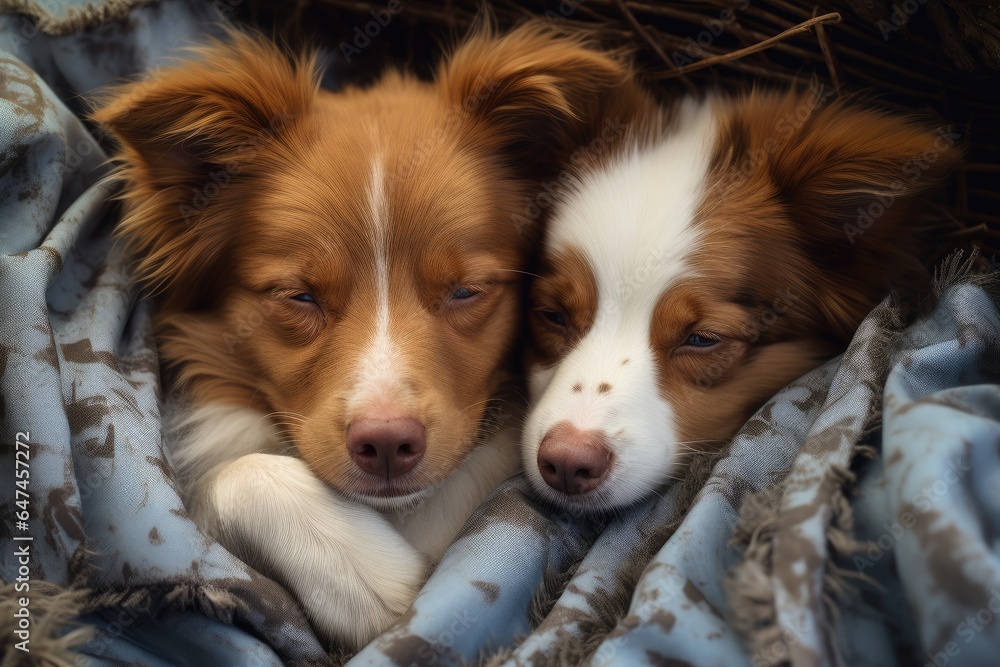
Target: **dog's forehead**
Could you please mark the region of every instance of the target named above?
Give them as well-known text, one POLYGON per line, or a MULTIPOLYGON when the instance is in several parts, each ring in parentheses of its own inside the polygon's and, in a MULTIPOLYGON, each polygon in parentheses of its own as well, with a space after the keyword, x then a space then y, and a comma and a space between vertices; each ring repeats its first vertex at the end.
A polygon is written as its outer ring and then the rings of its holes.
POLYGON ((702 234, 696 219, 704 204, 716 131, 711 105, 684 105, 679 109, 674 131, 654 146, 637 145, 626 149, 613 159, 581 175, 578 188, 568 196, 552 220, 548 249, 555 257, 565 248, 575 248, 586 260, 594 275, 602 308, 638 302, 651 309, 662 293, 693 270, 691 255, 701 249, 702 234))
POLYGON ((351 153, 353 157, 346 160, 336 155, 343 147, 316 146, 305 155, 282 165, 272 173, 263 173, 250 194, 253 201, 249 209, 258 211, 263 232, 281 234, 322 233, 324 229, 346 238, 365 238, 379 225, 401 233, 410 233, 417 227, 425 231, 449 235, 470 227, 477 233, 492 230, 496 214, 497 169, 460 152, 441 146, 425 155, 418 155, 387 142, 351 153))
POLYGON ((396 92, 352 91, 342 96, 322 94, 312 114, 295 126, 275 160, 277 168, 262 172, 251 213, 264 234, 280 246, 297 245, 305 255, 331 251, 354 262, 368 262, 376 248, 388 249, 392 260, 453 253, 493 253, 511 264, 526 245, 525 232, 515 224, 514 213, 523 212, 522 196, 501 159, 461 114, 451 113, 441 100, 419 84, 402 80, 396 92))
POLYGON ((388 150, 358 157, 350 170, 335 167, 325 177, 316 171, 304 168, 279 176, 280 186, 264 188, 255 197, 265 203, 247 208, 255 227, 252 255, 278 256, 284 273, 318 276, 331 282, 343 282, 383 266, 391 268, 390 282, 416 275, 435 280, 459 279, 465 275, 476 277, 497 277, 497 272, 520 268, 524 244, 508 213, 500 213, 497 205, 503 197, 491 191, 491 182, 474 170, 458 170, 453 179, 429 164, 427 173, 413 176, 399 172, 399 154, 388 150))

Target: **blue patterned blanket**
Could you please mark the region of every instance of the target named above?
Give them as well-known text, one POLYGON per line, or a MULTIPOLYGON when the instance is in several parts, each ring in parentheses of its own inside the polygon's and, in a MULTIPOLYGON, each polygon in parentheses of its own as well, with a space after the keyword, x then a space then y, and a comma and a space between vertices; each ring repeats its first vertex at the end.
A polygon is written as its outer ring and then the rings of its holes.
MULTIPOLYGON (((614 517, 598 520, 560 513, 535 502, 520 476, 507 481, 473 516, 405 617, 350 661, 351 665, 748 665, 995 665, 1000 646, 1000 321, 990 282, 955 257, 942 268, 927 315, 905 327, 889 299, 868 316, 846 353, 783 389, 746 424, 723 455, 696 463, 687 482, 614 517)), ((31 664, 42 656, 70 655, 85 664, 194 665, 331 664, 344 657, 326 655, 292 596, 205 536, 188 520, 160 444, 160 389, 148 304, 137 300, 123 257, 109 235, 117 219, 99 142, 80 119, 83 95, 118 77, 138 75, 211 32, 236 0, 137 2, 118 1, 80 11, 71 3, 3 3, 44 18, 47 35, 22 14, 0 14, 0 476, 0 665, 31 664)))

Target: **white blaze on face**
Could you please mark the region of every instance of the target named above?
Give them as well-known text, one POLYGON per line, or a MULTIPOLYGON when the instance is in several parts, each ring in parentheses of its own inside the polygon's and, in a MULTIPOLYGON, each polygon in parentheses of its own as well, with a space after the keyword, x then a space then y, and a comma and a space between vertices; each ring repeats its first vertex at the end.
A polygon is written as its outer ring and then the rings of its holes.
POLYGON ((650 339, 654 308, 666 289, 692 272, 686 259, 700 244, 691 223, 703 196, 716 128, 709 104, 687 103, 681 106, 675 131, 656 145, 642 146, 581 179, 580 191, 569 196, 553 217, 548 244, 550 251, 573 247, 587 260, 597 284, 598 302, 594 324, 567 356, 550 369, 533 369, 529 378, 533 406, 524 430, 523 461, 528 475, 536 488, 554 501, 598 507, 621 506, 639 500, 661 485, 673 471, 677 460, 677 439, 673 407, 659 392, 657 363, 650 339), (571 500, 548 487, 539 474, 536 459, 541 440, 556 423, 567 421, 578 429, 603 431, 615 458, 610 475, 596 490, 571 500))
POLYGON ((405 390, 399 378, 403 377, 404 358, 392 337, 390 329, 389 252, 390 239, 389 208, 386 192, 384 168, 380 158, 376 157, 373 161, 367 189, 369 234, 374 282, 375 303, 374 324, 366 353, 360 357, 356 370, 356 382, 348 414, 355 415, 372 413, 382 415, 403 410, 400 400, 405 390))

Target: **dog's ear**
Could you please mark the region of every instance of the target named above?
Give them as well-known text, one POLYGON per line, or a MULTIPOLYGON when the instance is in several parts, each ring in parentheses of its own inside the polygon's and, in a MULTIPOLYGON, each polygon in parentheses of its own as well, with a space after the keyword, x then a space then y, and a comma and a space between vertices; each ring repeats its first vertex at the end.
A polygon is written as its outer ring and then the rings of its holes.
POLYGON ((226 40, 191 49, 192 59, 154 72, 145 80, 109 88, 98 99, 91 117, 116 137, 125 149, 124 158, 129 167, 142 167, 168 187, 175 184, 173 179, 187 179, 194 172, 243 158, 256 147, 274 138, 309 109, 318 87, 314 55, 308 54, 291 57, 265 38, 232 30, 226 40))
POLYGON ((194 59, 157 71, 145 80, 109 88, 96 101, 91 117, 120 144, 118 176, 126 183, 122 197, 126 208, 119 230, 139 256, 138 277, 157 287, 180 280, 198 285, 225 250, 229 233, 216 204, 235 196, 231 184, 265 167, 266 155, 279 138, 307 113, 318 89, 314 56, 291 57, 263 37, 232 31, 225 42, 217 42, 193 50, 194 59))
POLYGON ((791 220, 797 243, 809 256, 812 265, 824 268, 818 284, 826 286, 821 297, 830 325, 848 337, 866 313, 892 289, 903 285, 895 280, 908 273, 911 279, 921 272, 922 228, 928 220, 928 202, 924 196, 943 182, 960 161, 963 150, 958 136, 952 129, 839 101, 816 109, 815 101, 800 97, 786 100, 781 113, 770 116, 770 127, 785 128, 767 159, 770 177, 791 220))
POLYGON ((201 171, 250 157, 308 111, 318 87, 314 55, 291 57, 263 37, 231 30, 226 40, 191 49, 192 59, 172 67, 154 71, 148 79, 107 89, 96 102, 91 117, 113 135, 125 149, 122 159, 129 169, 140 170, 159 187, 170 187, 199 176, 201 171))
MULTIPOLYGON (((558 155, 561 149, 570 150, 594 135, 594 123, 600 124, 603 98, 613 93, 641 95, 633 85, 630 67, 621 54, 598 50, 584 38, 561 36, 542 24, 530 23, 500 37, 494 36, 488 27, 478 29, 442 64, 437 80, 452 114, 489 127, 488 140, 499 142, 501 150, 516 154, 520 165, 540 164, 550 159, 553 164, 565 157, 558 155)), ((628 119, 616 119, 623 124, 628 119)))

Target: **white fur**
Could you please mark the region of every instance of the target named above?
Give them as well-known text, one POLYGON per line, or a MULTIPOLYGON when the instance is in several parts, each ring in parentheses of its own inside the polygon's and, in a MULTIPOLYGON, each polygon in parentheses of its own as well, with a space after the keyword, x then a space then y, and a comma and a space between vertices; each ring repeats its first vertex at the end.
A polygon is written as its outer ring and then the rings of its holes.
POLYGON ((204 476, 212 470, 224 465, 244 455, 261 452, 276 453, 280 451, 279 433, 273 422, 258 412, 221 405, 207 405, 194 409, 184 409, 167 413, 164 417, 168 445, 167 454, 183 485, 204 476))
POLYGON ((387 627, 407 609, 427 576, 428 558, 411 546, 377 510, 342 499, 312 474, 306 463, 296 457, 262 454, 242 456, 204 481, 202 491, 214 514, 210 522, 216 537, 250 564, 285 585, 301 603, 319 635, 358 649, 387 627))
POLYGON ((675 130, 656 145, 640 145, 600 169, 582 176, 576 192, 569 193, 554 212, 547 243, 549 252, 572 247, 582 253, 597 280, 598 306, 594 323, 582 339, 555 367, 530 371, 530 385, 533 407, 525 426, 521 452, 529 480, 542 495, 560 504, 595 509, 624 506, 640 499, 663 484, 677 465, 676 432, 673 407, 659 394, 656 362, 650 340, 653 311, 664 290, 681 278, 692 274, 684 259, 699 246, 699 238, 690 225, 704 190, 715 131, 710 102, 698 105, 690 101, 681 106, 675 130), (539 474, 536 459, 540 443, 553 425, 565 420, 579 429, 604 431, 614 455, 614 463, 608 478, 595 490, 581 496, 567 496, 548 487, 539 474), (613 386, 608 394, 597 391, 602 382, 613 386), (579 393, 571 389, 578 383, 583 387, 579 393))
POLYGON ((469 516, 502 481, 513 474, 519 466, 519 447, 520 431, 512 429, 494 435, 472 451, 453 473, 440 483, 426 491, 419 506, 394 510, 388 513, 389 519, 413 545, 437 562, 469 516))
POLYGON ((405 377, 405 360, 398 347, 391 337, 389 297, 390 284, 389 275, 389 206, 385 188, 385 175, 381 158, 376 156, 372 163, 368 186, 368 217, 370 225, 370 239, 375 277, 375 325, 369 346, 365 354, 359 357, 355 373, 356 386, 350 402, 349 414, 365 414, 369 411, 377 412, 400 403, 406 392, 405 387, 400 378, 405 377))
POLYGON ((421 494, 422 503, 385 513, 342 497, 318 479, 301 459, 283 454, 278 429, 266 415, 246 408, 211 405, 180 413, 168 421, 167 448, 181 482, 187 508, 197 524, 245 562, 283 584, 298 598, 320 637, 357 650, 389 626, 409 606, 424 581, 430 564, 438 561, 470 514, 501 481, 515 472, 518 460, 516 431, 503 432, 477 447, 446 480, 421 494))

